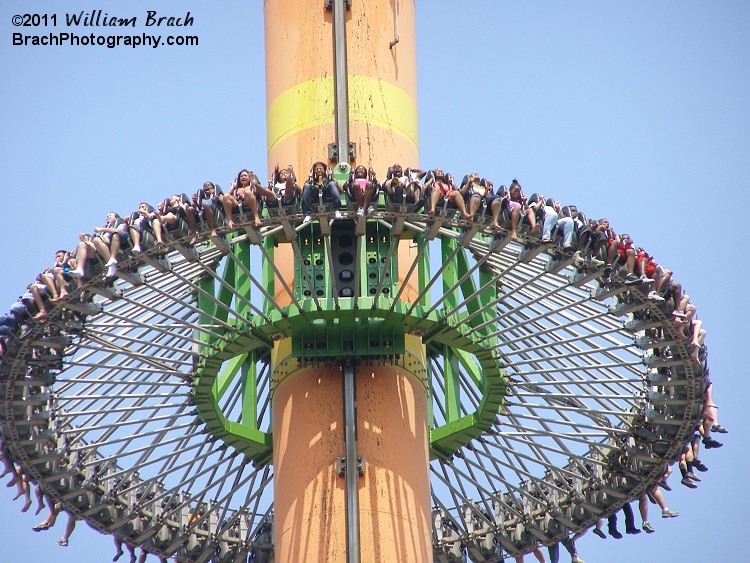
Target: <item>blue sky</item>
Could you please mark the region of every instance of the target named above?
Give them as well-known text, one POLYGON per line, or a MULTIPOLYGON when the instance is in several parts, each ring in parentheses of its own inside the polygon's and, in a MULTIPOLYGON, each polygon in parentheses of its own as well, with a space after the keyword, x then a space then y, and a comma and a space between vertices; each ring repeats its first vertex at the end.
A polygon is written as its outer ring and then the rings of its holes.
MULTIPOLYGON (((603 541, 589 533, 578 545, 586 561, 715 561, 743 546, 734 523, 745 521, 741 473, 748 465, 746 361, 741 350, 749 348, 742 297, 749 272, 742 250, 749 237, 740 225, 750 193, 750 110, 746 99, 750 86, 750 4, 738 1, 533 2, 423 0, 417 4, 421 165, 426 169, 440 166, 457 176, 475 170, 499 184, 518 178, 527 193, 540 192, 577 205, 591 216, 606 216, 617 231, 628 232, 661 263, 672 269, 693 299, 708 331, 711 371, 722 424, 729 429, 724 448, 700 456, 710 469, 697 491, 688 491, 673 478, 674 491, 666 499, 681 517, 667 521, 651 515, 657 534, 603 541)), ((108 210, 129 213, 143 200, 155 203, 173 191, 193 192, 207 178, 226 186, 241 167, 265 170, 266 150, 262 2, 239 1, 155 0, 39 1, 3 0, 0 10, 0 117, 0 175, 6 204, 0 226, 2 271, 0 303, 8 307, 60 248, 73 247, 79 233, 101 224, 108 210), (12 16, 33 9, 39 14, 101 9, 122 17, 144 16, 148 9, 179 16, 190 10, 196 23, 188 32, 201 38, 198 47, 12 47, 12 16)), ((8 488, 0 487, 4 509, 0 537, 5 554, 21 554, 29 561, 109 561, 114 551, 111 541, 80 524, 67 550, 53 544, 64 528, 64 518, 54 531, 35 535, 30 529, 40 518, 18 512, 8 488)))

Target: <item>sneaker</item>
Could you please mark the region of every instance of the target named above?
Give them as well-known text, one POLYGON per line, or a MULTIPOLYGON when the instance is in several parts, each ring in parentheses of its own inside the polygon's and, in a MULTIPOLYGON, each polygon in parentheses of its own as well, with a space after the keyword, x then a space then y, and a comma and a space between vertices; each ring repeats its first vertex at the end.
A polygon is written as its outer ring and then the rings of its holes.
POLYGON ((77 268, 69 271, 68 273, 71 277, 76 278, 81 278, 85 275, 83 269, 80 267, 77 268))
POLYGON ((132 253, 137 254, 141 253, 142 251, 140 247, 140 246, 137 245, 132 247, 132 253))
POLYGON ((549 243, 551 239, 548 237, 545 237, 541 238, 541 243, 549 243))
POLYGON ((672 490, 666 480, 662 480, 659 484, 660 487, 667 491, 671 491, 672 490))
POLYGON ((117 270, 117 266, 116 263, 111 265, 110 265, 107 270, 106 277, 114 277, 117 270))
POLYGON ((367 208, 366 213, 366 215, 370 215, 375 212, 375 207, 372 205, 371 205, 367 208))
POLYGON ((584 563, 586 562, 577 555, 574 555, 571 560, 571 563, 584 563))
POLYGON ((605 275, 609 276, 611 273, 613 268, 612 264, 605 264, 605 268, 604 269, 605 275))
POLYGON ((684 318, 687 316, 683 312, 678 310, 674 310, 672 313, 673 316, 679 318, 684 318))
POLYGON ((713 426, 712 424, 712 432, 720 433, 725 434, 729 432, 725 428, 718 424, 714 424, 713 426))
POLYGON ((701 480, 698 476, 691 472, 689 472, 686 474, 687 478, 688 478, 694 481, 698 482, 702 481, 701 480))
POLYGON ((666 300, 656 291, 652 291, 647 295, 647 299, 654 301, 660 302, 664 302, 666 300))
POLYGON ((648 534, 656 532, 655 531, 655 530, 650 524, 648 521, 644 521, 642 525, 642 529, 648 534))
POLYGON ((655 497, 651 491, 647 491, 647 493, 646 494, 648 499, 651 504, 657 504, 657 501, 655 497))
POLYGON ((687 477, 686 477, 681 480, 681 484, 689 488, 695 489, 697 486, 694 482, 687 477))
POLYGON ((590 262, 590 266, 594 268, 599 268, 605 265, 605 262, 595 257, 591 257, 590 262))
POLYGON ((668 508, 662 510, 662 518, 673 518, 679 516, 679 513, 675 512, 668 508))
POLYGON ((362 207, 358 208, 356 214, 360 217, 364 217, 365 215, 365 211, 362 207))
POLYGON ((693 463, 693 467, 699 471, 704 472, 708 471, 708 467, 698 459, 694 459, 693 463))
POLYGON ((719 448, 723 446, 723 444, 719 442, 712 438, 704 438, 703 440, 703 444, 706 449, 719 448))
POLYGON ((641 281, 643 284, 652 283, 654 280, 644 275, 640 277, 641 281))
POLYGON ((593 528, 593 533, 598 536, 602 539, 606 539, 606 535, 601 529, 595 528, 594 530, 593 528))
POLYGON ((619 531, 615 529, 611 529, 610 531, 609 529, 610 536, 616 539, 621 539, 624 537, 623 536, 619 531))
POLYGON ((68 539, 64 537, 63 537, 56 541, 57 545, 64 547, 67 547, 68 545, 68 539))
POLYGON ((109 267, 113 266, 117 264, 117 260, 113 257, 112 257, 105 263, 105 267, 109 267))
POLYGON ((626 534, 632 535, 636 535, 641 533, 641 530, 638 529, 634 527, 632 528, 626 528, 626 534))
POLYGON ((313 220, 312 219, 311 215, 306 215, 303 220, 303 223, 309 223, 313 220))
POLYGON ((581 252, 582 251, 578 251, 574 254, 573 259, 577 266, 581 267, 585 264, 585 260, 581 252))
POLYGON ((41 522, 43 523, 38 524, 31 529, 36 532, 45 531, 49 529, 50 527, 48 523, 45 522, 41 522))
POLYGON ((337 211, 334 211, 334 219, 340 219, 342 216, 341 212, 339 210, 335 210, 337 211))
POLYGON ((624 282, 626 286, 634 286, 639 285, 643 283, 641 279, 634 274, 630 273, 626 276, 625 282, 624 282))

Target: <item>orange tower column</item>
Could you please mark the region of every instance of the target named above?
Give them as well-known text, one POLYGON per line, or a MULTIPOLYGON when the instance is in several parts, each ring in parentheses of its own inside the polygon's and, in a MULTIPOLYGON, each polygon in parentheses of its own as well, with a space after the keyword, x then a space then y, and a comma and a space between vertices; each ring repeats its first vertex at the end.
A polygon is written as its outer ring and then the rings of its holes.
MULTIPOLYGON (((391 561, 422 562, 432 560, 427 415, 427 391, 423 378, 424 350, 419 339, 407 336, 407 352, 414 374, 401 367, 360 365, 356 378, 358 455, 365 458, 365 474, 359 480, 360 549, 362 562, 391 561)), ((333 461, 344 453, 342 370, 323 367, 299 369, 288 339, 276 344, 273 355, 274 378, 273 413, 275 496, 275 556, 277 563, 310 562, 342 562, 346 560, 345 479, 338 475, 333 461)), ((346 15, 350 141, 356 143, 356 163, 373 167, 382 179, 388 166, 398 161, 405 167, 418 165, 416 65, 414 0, 354 0, 346 15), (399 41, 390 49, 398 31, 399 41)), ((327 160, 327 144, 335 142, 332 11, 326 11, 323 0, 264 0, 268 139, 268 166, 293 164, 302 183, 314 161, 327 160)), ((294 259, 286 244, 275 249, 275 262, 287 280, 292 280, 294 259)), ((278 291, 279 304, 288 305, 288 297, 278 291)), ((407 301, 414 295, 414 288, 402 294, 407 301)), ((408 252, 408 244, 399 253, 408 252)))
MULTIPOLYGON (((349 86, 350 141, 357 144, 357 164, 371 166, 383 176, 388 166, 398 161, 405 167, 418 165, 416 53, 414 0, 383 1, 379 0, 354 0, 346 15, 349 86), (390 49, 388 44, 396 37, 396 27, 399 31, 399 42, 390 49), (394 3, 399 6, 398 15, 394 13, 394 3)), ((323 0, 265 0, 266 87, 268 151, 269 170, 276 165, 294 164, 300 177, 305 176, 313 162, 327 159, 327 144, 335 142, 332 12, 325 10, 323 0)))

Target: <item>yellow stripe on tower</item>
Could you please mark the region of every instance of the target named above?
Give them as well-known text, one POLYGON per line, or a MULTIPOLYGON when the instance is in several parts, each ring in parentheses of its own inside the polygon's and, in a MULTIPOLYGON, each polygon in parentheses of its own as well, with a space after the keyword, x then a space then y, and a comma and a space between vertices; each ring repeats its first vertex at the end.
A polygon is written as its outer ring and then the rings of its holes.
MULTIPOLYGON (((350 122, 365 123, 385 129, 404 138, 409 144, 418 150, 417 104, 405 91, 390 83, 368 76, 349 76, 349 102, 350 122)), ((302 131, 334 122, 334 88, 332 76, 311 79, 296 85, 283 92, 269 105, 267 115, 268 149, 270 153, 277 144, 302 131)))

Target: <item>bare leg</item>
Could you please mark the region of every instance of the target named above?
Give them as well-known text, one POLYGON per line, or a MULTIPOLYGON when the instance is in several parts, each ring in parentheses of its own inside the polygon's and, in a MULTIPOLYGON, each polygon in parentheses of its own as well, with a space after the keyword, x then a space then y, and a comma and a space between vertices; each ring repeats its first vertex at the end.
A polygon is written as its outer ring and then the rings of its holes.
POLYGON ((406 190, 405 197, 408 200, 410 197, 412 203, 417 203, 421 197, 421 190, 418 184, 413 183, 408 185, 406 190))
POLYGON ((464 199, 459 192, 455 191, 450 192, 449 198, 454 204, 460 212, 463 219, 470 223, 474 222, 473 221, 473 215, 467 213, 464 199))
POLYGON ((248 206, 251 210, 253 214, 254 218, 254 224, 256 228, 260 227, 262 223, 261 218, 258 211, 258 207, 257 198, 252 194, 246 194, 245 200, 248 206))
POLYGON ((351 193, 353 197, 359 208, 364 208, 364 193, 357 183, 352 183, 351 188, 351 193))
POLYGON ((152 220, 152 227, 154 231, 157 242, 157 246, 163 246, 164 244, 162 237, 162 221, 157 217, 152 220))
POLYGON ((435 185, 430 193, 430 206, 428 210, 428 215, 434 215, 436 207, 441 195, 440 189, 435 185))
POLYGON ((392 199, 395 195, 395 191, 393 187, 393 181, 389 180, 385 182, 383 186, 387 194, 388 198, 392 199))
POLYGON ((671 291, 674 304, 674 310, 679 311, 682 303, 682 287, 679 282, 671 281, 670 284, 670 291, 671 291))
POLYGON ((9 488, 15 485, 17 489, 17 493, 13 500, 15 501, 19 498, 24 495, 24 484, 25 480, 22 472, 20 466, 16 465, 14 467, 14 476, 11 480, 7 485, 9 488))
POLYGON ((539 226, 536 221, 536 215, 534 209, 530 208, 526 210, 526 216, 528 219, 531 226, 531 230, 534 234, 539 231, 539 226))
POLYGON ((514 208, 511 212, 511 240, 518 240, 517 228, 520 220, 520 209, 514 208))
POLYGON ((11 462, 3 455, 2 458, 2 462, 4 466, 4 470, 0 478, 4 477, 6 475, 13 475, 15 479, 16 474, 15 469, 11 462))
MULTIPOLYGON (((227 194, 223 200, 223 206, 227 219, 227 225, 230 230, 234 228, 234 224, 232 216, 233 209, 239 205, 238 200, 231 195, 227 194)), ((215 236, 215 226, 211 226, 209 221, 209 225, 212 229, 212 236, 215 236)), ((208 208, 206 208, 206 217, 208 221, 208 208)), ((212 215, 214 210, 211 210, 212 215)))
POLYGON ((469 208, 468 212, 470 216, 474 217, 478 211, 481 205, 482 199, 481 197, 471 197, 469 204, 469 208))
MULTIPOLYGON (((88 257, 88 250, 85 242, 82 241, 77 244, 76 257, 70 261, 70 264, 73 268, 70 273, 71 277, 80 278, 84 276, 85 274, 84 268, 88 257)), ((80 280, 77 285, 81 285, 80 280)))
POLYGON ((47 496, 46 500, 49 510, 48 514, 44 520, 39 524, 32 528, 33 531, 37 532, 46 530, 54 526, 56 522, 58 511, 53 500, 48 497, 47 496))
POLYGON ((195 207, 189 206, 185 209, 186 213, 186 219, 188 224, 189 230, 192 235, 191 239, 189 244, 194 245, 197 241, 197 225, 195 211, 195 207))
POLYGON ((704 422, 709 424, 708 433, 710 437, 710 425, 717 423, 718 413, 718 408, 716 404, 714 404, 712 397, 712 393, 713 385, 710 385, 706 392, 706 397, 704 405, 704 409, 702 415, 704 422))
POLYGON ((42 298, 38 288, 34 285, 30 285, 30 291, 33 296, 35 304, 36 304, 39 311, 33 318, 34 321, 40 321, 47 317, 47 312, 42 298))
POLYGON ((663 494, 659 488, 657 487, 652 493, 654 497, 657 502, 657 505, 663 510, 667 509, 667 505, 663 494))
POLYGON ((37 515, 43 510, 45 506, 43 493, 40 487, 37 485, 35 488, 35 497, 37 501, 38 506, 35 515, 37 515))
POLYGON ((634 272, 636 258, 634 249, 626 249, 626 268, 628 273, 633 274, 634 272))
POLYGON ((613 241, 609 245, 607 251, 607 264, 613 264, 617 256, 617 242, 613 241))
POLYGON ((47 499, 47 503, 50 508, 50 511, 47 518, 47 522, 49 527, 53 527, 56 523, 57 518, 59 514, 59 510, 54 502, 48 497, 47 499))
POLYGON ((119 234, 113 232, 110 247, 110 256, 116 260, 121 247, 121 243, 119 234))
POLYGON ((122 540, 117 536, 115 534, 114 538, 114 542, 116 549, 116 553, 112 560, 114 562, 116 562, 124 553, 122 548, 123 544, 122 540))
POLYGON ((54 278, 57 291, 57 296, 49 301, 54 302, 58 302, 65 298, 68 294, 67 289, 67 284, 62 274, 62 269, 58 267, 53 269, 54 278))
POLYGON ((500 228, 499 221, 499 217, 501 208, 502 200, 499 198, 493 200, 490 206, 490 209, 492 217, 492 221, 491 228, 496 230, 500 228))
MULTIPOLYGON (((210 234, 211 237, 215 237, 217 235, 216 231, 215 216, 213 208, 210 206, 204 206, 204 212, 206 221, 210 229, 211 229, 210 234)), ((228 216, 231 217, 231 214, 228 216)))
POLYGON ((76 520, 72 515, 68 514, 68 520, 66 525, 66 529, 63 536, 57 543, 60 545, 67 545, 68 541, 74 530, 76 525, 76 520))
POLYGON ((699 363, 699 353, 705 339, 706 331, 702 329, 702 322, 699 318, 693 322, 693 331, 692 348, 690 356, 694 363, 699 363))
POLYGON ((374 186, 372 182, 368 182, 363 195, 363 199, 362 206, 365 211, 368 209, 373 197, 375 190, 374 186))
POLYGON ((132 242, 132 245, 134 249, 134 253, 140 251, 141 233, 136 229, 132 227, 129 230, 132 242))
POLYGON ((31 508, 32 502, 30 492, 30 487, 27 476, 21 472, 19 467, 18 472, 20 478, 18 484, 19 491, 14 500, 15 500, 23 496, 25 497, 25 501, 24 505, 21 510, 22 512, 26 512, 31 508))
MULTIPOLYGON (((109 261, 111 257, 110 248, 102 239, 101 237, 94 237, 92 240, 95 248, 97 252, 105 261, 109 261)), ((81 263, 79 258, 79 264, 81 263)))
POLYGON ((671 276, 671 272, 669 270, 665 270, 660 267, 657 267, 655 275, 655 280, 653 286, 653 290, 661 293, 664 288, 667 284, 671 276))
POLYGON ((643 522, 648 522, 648 500, 646 495, 642 495, 639 500, 639 511, 643 522))
POLYGON ((40 278, 42 282, 48 289, 52 297, 50 300, 51 301, 58 299, 58 291, 55 282, 54 273, 50 272, 50 273, 41 274, 40 278))

